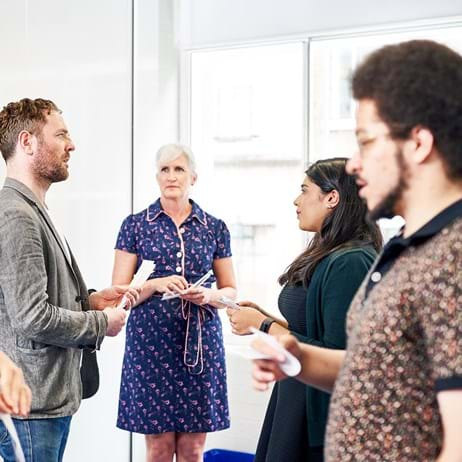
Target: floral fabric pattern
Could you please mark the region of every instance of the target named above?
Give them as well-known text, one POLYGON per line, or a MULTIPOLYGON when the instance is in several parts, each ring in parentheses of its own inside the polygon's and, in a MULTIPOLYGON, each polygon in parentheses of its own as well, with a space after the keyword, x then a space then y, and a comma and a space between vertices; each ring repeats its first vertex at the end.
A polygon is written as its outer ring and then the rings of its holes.
MULTIPOLYGON (((153 296, 131 311, 127 324, 117 426, 128 431, 147 434, 156 434, 166 432, 212 432, 229 427, 229 419, 223 339, 220 319, 214 308, 188 304, 186 312, 179 299, 162 301, 160 293, 153 296), (185 362, 190 364, 191 358, 198 363, 196 367, 188 367, 185 362), (199 352, 203 357, 199 368, 199 352)), ((209 215, 193 202, 191 215, 178 227, 162 209, 158 199, 154 204, 137 214, 128 216, 122 224, 115 248, 136 254, 138 258, 137 267, 143 259, 155 261, 156 268, 149 278, 158 278, 175 274, 184 276, 189 282, 194 282, 211 269, 214 260, 231 256, 229 232, 224 222, 209 215)), ((212 276, 205 285, 209 287, 216 280, 212 276)))
POLYGON ((441 450, 443 431, 437 400, 438 389, 461 387, 462 377, 462 219, 457 219, 423 244, 407 247, 394 262, 393 267, 370 292, 366 299, 365 294, 368 278, 364 282, 353 302, 348 317, 348 352, 332 395, 326 441, 326 462, 434 461, 441 450))

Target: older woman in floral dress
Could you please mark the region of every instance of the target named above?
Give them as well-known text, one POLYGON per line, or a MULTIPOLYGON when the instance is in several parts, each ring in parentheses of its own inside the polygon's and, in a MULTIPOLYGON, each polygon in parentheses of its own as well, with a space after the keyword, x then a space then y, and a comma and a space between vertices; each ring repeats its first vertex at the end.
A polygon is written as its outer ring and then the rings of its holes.
POLYGON ((159 150, 157 156, 157 180, 162 195, 145 210, 127 217, 122 224, 116 244, 113 283, 129 283, 143 260, 153 260, 156 266, 143 288, 138 306, 131 312, 127 325, 117 427, 146 435, 147 461, 171 462, 175 453, 177 461, 201 462, 206 433, 229 428, 225 362, 221 323, 216 308, 221 307, 218 301, 221 296, 235 298, 235 280, 232 263, 229 232, 224 222, 208 214, 188 197, 197 177, 192 152, 184 145, 166 145, 159 150), (212 269, 214 275, 202 286, 195 288, 190 285, 212 269), (177 298, 162 300, 163 293, 182 295, 177 298), (211 287, 216 280, 216 288, 211 287))

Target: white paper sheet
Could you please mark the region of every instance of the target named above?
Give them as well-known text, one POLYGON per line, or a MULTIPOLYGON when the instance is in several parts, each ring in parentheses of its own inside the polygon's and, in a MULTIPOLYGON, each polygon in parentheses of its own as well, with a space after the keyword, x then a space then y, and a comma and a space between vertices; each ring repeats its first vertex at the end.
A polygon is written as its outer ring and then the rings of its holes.
POLYGON ((284 354, 285 360, 279 364, 281 369, 287 376, 295 376, 299 374, 301 370, 301 365, 298 359, 289 352, 272 336, 253 328, 251 328, 253 335, 245 336, 245 344, 241 344, 235 345, 231 344, 225 345, 226 352, 238 355, 248 360, 263 359, 268 359, 271 357, 254 349, 251 345, 252 341, 257 337, 279 353, 284 354))
POLYGON ((222 304, 227 308, 238 310, 242 309, 241 308, 236 302, 229 298, 225 296, 223 296, 219 298, 218 302, 222 304))
POLYGON ((269 334, 261 331, 252 327, 250 329, 256 337, 257 337, 267 345, 277 352, 281 354, 285 357, 284 361, 280 363, 280 367, 283 372, 288 376, 295 376, 299 374, 301 370, 301 365, 299 360, 288 351, 278 342, 276 338, 269 334))
POLYGON ((4 413, 0 413, 0 420, 2 420, 7 430, 10 435, 13 445, 15 456, 17 462, 25 462, 25 458, 14 424, 12 419, 10 415, 4 413))
MULTIPOLYGON (((141 264, 129 285, 129 287, 141 286, 145 282, 146 282, 149 277, 155 268, 155 262, 147 260, 143 260, 141 264)), ((124 307, 127 301, 124 295, 117 308, 124 307)))

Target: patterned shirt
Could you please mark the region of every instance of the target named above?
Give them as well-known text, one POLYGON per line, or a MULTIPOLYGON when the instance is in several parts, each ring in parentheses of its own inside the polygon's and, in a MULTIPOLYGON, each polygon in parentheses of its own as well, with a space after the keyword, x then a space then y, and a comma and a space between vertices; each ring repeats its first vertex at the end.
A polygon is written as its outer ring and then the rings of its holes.
POLYGON ((401 462, 434 461, 442 449, 442 423, 437 401, 437 393, 442 390, 462 389, 462 201, 458 201, 439 214, 409 238, 397 236, 388 243, 374 268, 363 283, 351 305, 347 322, 348 344, 347 353, 332 396, 326 440, 326 462, 397 461, 401 462))

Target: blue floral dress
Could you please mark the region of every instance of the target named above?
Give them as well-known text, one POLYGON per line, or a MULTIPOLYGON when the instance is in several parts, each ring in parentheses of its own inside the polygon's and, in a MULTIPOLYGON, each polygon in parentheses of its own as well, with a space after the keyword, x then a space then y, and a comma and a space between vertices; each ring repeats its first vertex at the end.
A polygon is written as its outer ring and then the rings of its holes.
MULTIPOLYGON (((224 351, 221 322, 215 309, 207 305, 203 307, 177 299, 162 301, 161 294, 155 294, 150 298, 132 310, 127 323, 126 342, 121 381, 117 426, 122 429, 143 434, 156 434, 166 432, 211 432, 228 428, 229 422, 224 351)), ((145 210, 126 218, 122 224, 115 248, 138 255, 137 269, 143 259, 154 261, 156 266, 150 278, 158 278, 173 275, 182 275, 190 282, 194 282, 211 269, 214 260, 231 256, 230 235, 224 222, 208 214, 192 201, 192 212, 179 228, 162 209, 159 199, 145 210)), ((216 280, 212 276, 204 285, 208 287, 216 280)))

